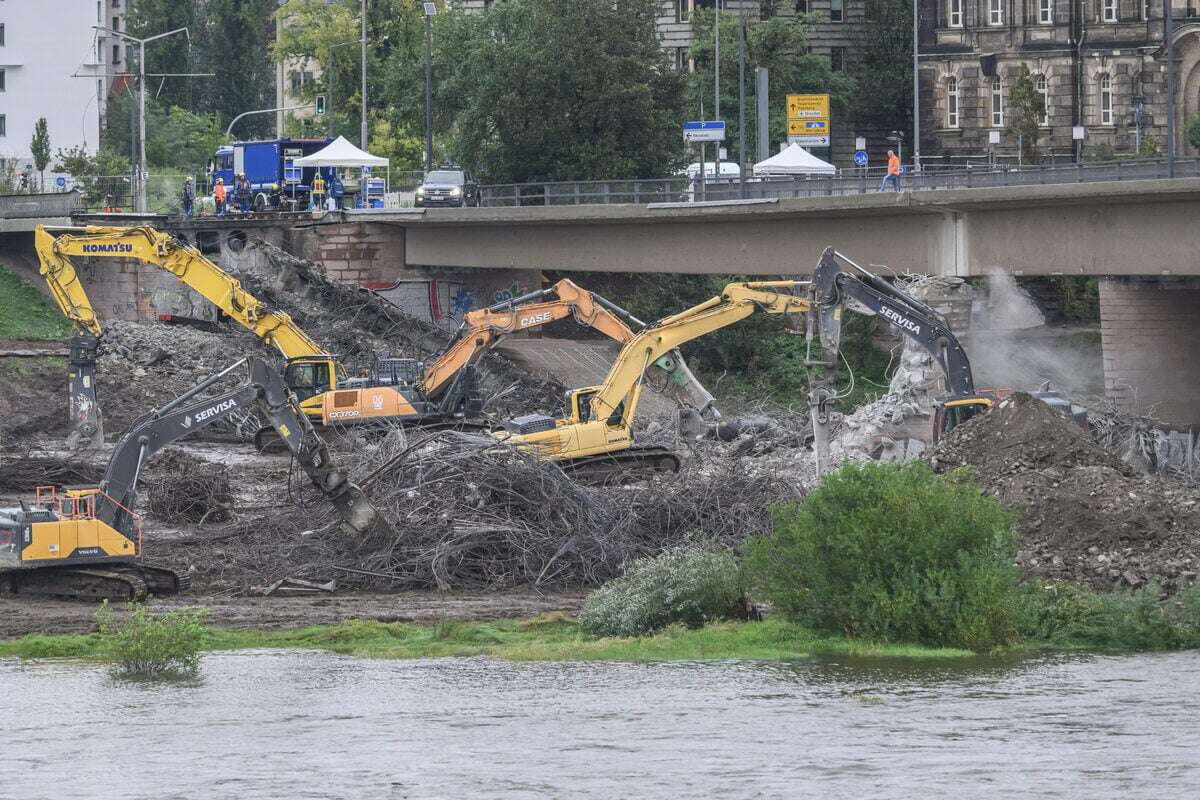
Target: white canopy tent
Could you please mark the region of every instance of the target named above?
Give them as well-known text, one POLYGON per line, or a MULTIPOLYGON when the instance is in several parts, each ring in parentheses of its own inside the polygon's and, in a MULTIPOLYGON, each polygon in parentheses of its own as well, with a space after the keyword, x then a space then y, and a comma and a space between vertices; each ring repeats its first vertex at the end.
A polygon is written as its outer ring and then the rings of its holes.
POLYGON ((293 160, 296 167, 319 167, 323 166, 342 167, 388 167, 390 162, 387 158, 374 156, 358 148, 341 136, 318 152, 293 160))
POLYGON ((792 143, 779 153, 754 165, 753 171, 756 176, 789 175, 836 175, 836 167, 813 155, 798 144, 792 143))
POLYGON ((385 193, 390 190, 390 162, 387 158, 375 156, 355 146, 343 136, 339 136, 334 141, 318 152, 295 159, 292 164, 296 167, 372 168, 379 167, 385 168, 385 193))

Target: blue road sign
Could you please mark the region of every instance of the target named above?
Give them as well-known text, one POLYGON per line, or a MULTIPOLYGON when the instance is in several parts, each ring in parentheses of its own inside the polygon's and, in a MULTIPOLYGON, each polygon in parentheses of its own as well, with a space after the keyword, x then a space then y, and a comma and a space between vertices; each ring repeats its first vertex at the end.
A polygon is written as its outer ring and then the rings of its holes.
POLYGON ((56 186, 63 189, 66 185, 66 180, 64 176, 60 176, 56 178, 56 186))
POLYGON ((684 141, 691 142, 725 141, 725 122, 720 120, 712 121, 686 121, 683 127, 684 141))
POLYGON ((868 153, 864 150, 857 150, 854 155, 853 159, 855 164, 860 167, 865 167, 868 163, 868 153))

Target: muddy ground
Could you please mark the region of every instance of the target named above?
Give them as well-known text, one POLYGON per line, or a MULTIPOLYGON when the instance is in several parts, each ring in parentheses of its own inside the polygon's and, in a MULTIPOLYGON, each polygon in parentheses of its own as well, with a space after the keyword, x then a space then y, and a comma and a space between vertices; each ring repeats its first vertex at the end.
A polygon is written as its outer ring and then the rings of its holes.
MULTIPOLYGON (((191 594, 151 600, 147 605, 154 614, 179 608, 200 606, 210 610, 210 622, 219 627, 238 629, 280 629, 335 623, 350 619, 395 622, 433 623, 441 620, 474 621, 509 618, 526 618, 549 612, 576 613, 581 606, 586 592, 570 591, 542 594, 527 589, 496 592, 463 593, 407 592, 392 594, 354 593, 306 597, 238 597, 191 594)), ((95 631, 96 604, 42 598, 0 595, 0 639, 35 634, 85 633, 95 631)))

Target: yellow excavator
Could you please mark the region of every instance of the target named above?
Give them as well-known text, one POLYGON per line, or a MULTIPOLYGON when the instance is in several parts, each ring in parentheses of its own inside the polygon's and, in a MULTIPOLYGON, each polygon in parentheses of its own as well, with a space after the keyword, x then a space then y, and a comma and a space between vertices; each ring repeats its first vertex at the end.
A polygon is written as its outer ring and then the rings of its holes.
MULTIPOLYGON (((323 426, 389 422, 425 424, 460 420, 478 415, 482 410, 474 366, 481 354, 506 334, 534 329, 568 316, 623 343, 635 336, 628 324, 645 325, 624 310, 564 279, 548 289, 468 313, 447 350, 427 365, 412 359, 378 358, 367 377, 345 377, 337 361, 301 329, 288 314, 263 304, 216 264, 170 234, 147 227, 83 227, 51 228, 39 226, 34 235, 41 272, 61 310, 75 325, 70 345, 69 444, 98 443, 103 439, 102 416, 95 389, 95 358, 102 327, 71 260, 78 257, 132 258, 163 269, 216 306, 224 314, 278 350, 286 360, 282 378, 312 422, 323 426)), ((688 385, 700 406, 711 408, 712 399, 676 354, 669 354, 656 365, 678 383, 688 385)))
POLYGON ((22 502, 18 508, 0 508, 0 593, 41 594, 88 599, 141 600, 149 594, 164 595, 185 591, 191 577, 140 562, 142 531, 135 490, 143 467, 157 451, 184 436, 250 406, 258 406, 309 477, 342 518, 343 530, 352 535, 370 532, 380 522, 375 508, 333 459, 275 370, 260 358, 247 357, 217 373, 174 400, 138 419, 117 443, 98 487, 37 487, 33 503, 22 502), (244 365, 247 374, 242 384, 210 396, 201 396, 244 365))
POLYGON ((506 429, 495 436, 543 459, 558 462, 566 471, 587 479, 602 478, 632 470, 673 471, 679 468, 679 456, 667 448, 636 446, 633 437, 633 424, 648 367, 683 344, 737 322, 757 312, 778 315, 808 312, 810 282, 786 280, 780 281, 729 283, 719 296, 646 327, 625 344, 602 385, 570 391, 566 396, 567 416, 560 419, 534 414, 518 417, 506 423, 506 429))

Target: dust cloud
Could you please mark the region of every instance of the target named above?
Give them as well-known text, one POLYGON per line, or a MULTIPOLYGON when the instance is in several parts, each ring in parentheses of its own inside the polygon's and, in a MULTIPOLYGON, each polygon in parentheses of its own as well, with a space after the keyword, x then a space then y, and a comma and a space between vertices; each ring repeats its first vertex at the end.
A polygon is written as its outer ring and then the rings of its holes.
POLYGON ((1052 387, 1076 402, 1094 408, 1102 405, 1104 393, 1103 367, 1099 329, 1068 326, 1048 326, 1042 313, 1026 291, 1010 276, 1004 273, 990 274, 973 302, 971 331, 964 339, 974 372, 976 386, 982 388, 1002 387, 1030 391, 1049 381, 1052 387))

